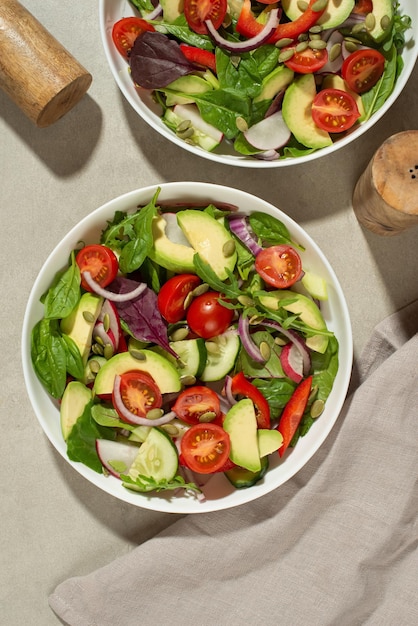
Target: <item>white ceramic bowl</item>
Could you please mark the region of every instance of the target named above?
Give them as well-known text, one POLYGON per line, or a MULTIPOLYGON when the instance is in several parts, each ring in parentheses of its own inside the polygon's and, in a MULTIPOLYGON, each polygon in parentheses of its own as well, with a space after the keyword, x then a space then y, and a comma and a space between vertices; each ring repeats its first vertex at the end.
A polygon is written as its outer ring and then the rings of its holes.
POLYGON ((330 146, 316 151, 309 155, 295 158, 280 159, 276 161, 264 161, 251 157, 239 156, 225 140, 214 152, 208 152, 200 148, 186 143, 175 135, 160 119, 159 108, 152 99, 148 92, 143 90, 140 96, 130 77, 128 65, 115 48, 111 36, 113 24, 121 18, 137 14, 128 0, 99 0, 99 13, 101 37, 107 60, 114 78, 121 91, 134 110, 156 131, 180 147, 194 154, 216 162, 231 165, 264 169, 302 164, 330 154, 352 142, 372 127, 389 109, 401 93, 414 67, 418 53, 418 47, 416 39, 418 20, 418 3, 414 0, 399 0, 403 14, 408 15, 412 18, 413 26, 406 34, 407 45, 403 53, 404 67, 393 92, 383 105, 369 120, 330 146))
POLYGON ((30 350, 31 329, 43 315, 43 306, 40 302, 40 297, 50 285, 58 269, 66 267, 70 253, 81 240, 87 243, 98 242, 100 234, 107 221, 113 218, 115 211, 134 211, 138 205, 144 205, 152 199, 158 185, 133 191, 110 201, 87 216, 68 233, 48 257, 33 286, 28 302, 24 320, 22 340, 22 354, 24 375, 28 393, 36 415, 45 433, 60 454, 82 475, 95 485, 113 496, 137 506, 158 511, 189 514, 206 512, 233 507, 253 500, 279 487, 300 470, 314 454, 325 440, 337 419, 346 396, 351 373, 353 353, 351 328, 347 306, 338 280, 323 253, 305 231, 290 218, 272 205, 247 193, 232 188, 195 182, 174 182, 160 185, 159 201, 191 201, 224 202, 237 205, 243 212, 260 211, 274 215, 287 226, 294 239, 306 248, 302 254, 303 262, 308 262, 310 269, 320 275, 328 282, 329 299, 321 305, 325 320, 339 341, 339 368, 332 391, 323 413, 311 429, 297 444, 285 461, 279 462, 279 455, 272 455, 276 460, 261 482, 249 489, 235 490, 222 474, 210 480, 206 488, 206 502, 201 503, 191 496, 149 495, 132 492, 123 487, 118 479, 98 474, 82 464, 69 461, 61 432, 58 404, 49 397, 36 376, 31 363, 30 350))

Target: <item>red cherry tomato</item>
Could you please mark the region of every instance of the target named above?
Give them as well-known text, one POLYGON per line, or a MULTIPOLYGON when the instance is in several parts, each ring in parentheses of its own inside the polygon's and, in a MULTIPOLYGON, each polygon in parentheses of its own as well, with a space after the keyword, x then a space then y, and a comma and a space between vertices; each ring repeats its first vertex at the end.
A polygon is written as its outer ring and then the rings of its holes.
POLYGON ((348 92, 342 90, 329 88, 322 90, 315 97, 312 104, 312 117, 316 125, 320 128, 330 133, 336 133, 345 131, 353 126, 360 116, 360 112, 354 99, 348 92))
POLYGON ((301 382, 295 390, 285 406, 281 415, 277 429, 283 435, 283 443, 279 450, 280 457, 282 457, 289 445, 298 427, 306 407, 311 389, 312 383, 312 375, 301 382))
POLYGON ((119 268, 117 257, 111 249, 105 246, 98 244, 92 244, 86 246, 79 251, 76 256, 76 262, 79 267, 81 274, 81 286, 87 291, 92 291, 83 278, 83 272, 88 271, 97 284, 103 288, 109 285, 115 278, 119 268))
POLYGON ((207 29, 204 23, 205 20, 211 20, 215 28, 218 29, 221 25, 225 17, 227 9, 227 0, 184 0, 184 14, 190 28, 195 32, 199 34, 207 34, 207 29))
POLYGON ((205 424, 201 423, 190 427, 181 438, 180 446, 183 459, 189 469, 196 472, 205 474, 218 471, 225 466, 229 456, 230 450, 230 441, 228 433, 220 426, 212 423, 205 424))
POLYGON ((344 61, 341 69, 341 73, 349 88, 356 93, 361 94, 371 89, 377 82, 383 74, 385 63, 385 57, 378 51, 374 49, 368 48, 358 50, 349 55, 344 61))
POLYGON ((373 8, 373 1, 371 0, 356 0, 355 2, 355 6, 353 10, 354 13, 365 15, 372 12, 373 8))
POLYGON ((300 52, 295 51, 292 57, 284 63, 287 67, 297 73, 304 74, 316 72, 324 66, 328 60, 328 53, 326 49, 314 50, 309 47, 300 52))
POLYGON ((249 381, 246 378, 242 371, 240 372, 232 378, 231 387, 231 391, 233 395, 244 396, 252 400, 255 408, 257 422, 258 428, 270 428, 270 410, 269 405, 266 399, 259 389, 249 381))
MULTIPOLYGON (((121 374, 120 389, 123 403, 129 411, 141 417, 145 417, 148 411, 154 408, 160 408, 162 405, 162 395, 157 385, 152 377, 147 373, 137 370, 134 370, 121 374)), ((124 419, 122 414, 118 412, 121 418, 124 419)))
POLYGON ((185 318, 185 308, 184 306, 185 300, 189 293, 195 289, 201 282, 200 278, 196 275, 190 274, 180 274, 172 277, 162 286, 158 294, 157 301, 159 311, 168 323, 175 323, 185 318))
POLYGON ((211 389, 202 385, 203 386, 195 386, 184 389, 178 396, 172 409, 180 419, 191 425, 198 424, 202 415, 209 413, 215 414, 214 419, 221 417, 220 401, 218 395, 211 389))
POLYGON ((274 287, 279 288, 287 288, 294 284, 300 277, 302 273, 302 264, 300 256, 293 247, 286 245, 277 245, 264 249, 257 254, 255 261, 255 269, 265 282, 274 287))
POLYGON ((180 48, 186 58, 191 62, 198 65, 209 68, 213 73, 216 73, 216 58, 214 53, 208 50, 201 49, 184 43, 180 43, 180 48))
POLYGON ((187 311, 187 323, 193 333, 205 339, 217 336, 225 332, 231 323, 234 312, 219 303, 220 293, 209 291, 193 299, 187 311))
POLYGON ((143 19, 135 17, 127 17, 121 19, 114 24, 112 31, 112 39, 119 53, 127 59, 137 37, 142 33, 146 31, 155 31, 154 27, 143 19))

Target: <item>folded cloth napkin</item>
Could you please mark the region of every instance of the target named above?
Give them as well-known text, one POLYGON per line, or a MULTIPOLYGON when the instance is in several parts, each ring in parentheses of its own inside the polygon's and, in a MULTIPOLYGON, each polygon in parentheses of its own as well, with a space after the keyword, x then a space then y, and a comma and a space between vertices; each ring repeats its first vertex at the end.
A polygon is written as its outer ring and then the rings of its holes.
POLYGON ((418 624, 418 503, 417 492, 418 458, 418 306, 416 302, 378 325, 360 360, 359 371, 361 384, 347 399, 342 412, 330 436, 313 458, 297 475, 273 492, 252 503, 224 511, 180 518, 162 532, 114 562, 84 577, 74 577, 60 584, 49 598, 50 605, 59 617, 72 626, 150 626, 175 624, 199 626, 259 626, 414 626, 418 624))

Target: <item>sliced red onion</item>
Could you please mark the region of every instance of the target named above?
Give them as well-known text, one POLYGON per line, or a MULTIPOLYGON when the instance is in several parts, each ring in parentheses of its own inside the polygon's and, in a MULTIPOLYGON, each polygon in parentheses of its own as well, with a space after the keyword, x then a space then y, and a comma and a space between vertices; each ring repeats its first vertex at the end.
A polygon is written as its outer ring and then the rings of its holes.
POLYGON ((139 449, 138 447, 115 441, 106 439, 96 439, 96 450, 101 463, 110 474, 120 479, 120 475, 128 472, 138 453, 139 449), (118 464, 122 464, 126 467, 118 471, 115 466, 116 462, 118 464))
POLYGON ((281 110, 263 119, 250 127, 243 134, 246 140, 254 147, 263 151, 276 150, 287 144, 291 136, 291 132, 285 122, 281 110))
POLYGON ((248 317, 244 315, 240 315, 238 322, 238 332, 243 346, 250 358, 255 361, 259 363, 263 363, 266 361, 261 354, 259 347, 255 344, 250 335, 249 328, 250 327, 248 317))
POLYGON ((150 21, 154 20, 162 14, 163 14, 163 8, 162 6, 159 2, 155 7, 153 11, 143 16, 147 21, 150 21))
POLYGON ((101 287, 98 284, 92 277, 90 271, 84 271, 83 276, 88 286, 98 295, 111 301, 116 302, 123 302, 128 301, 134 299, 140 295, 147 287, 146 283, 141 283, 134 289, 129 292, 121 294, 117 294, 101 287))
POLYGON ((295 343, 290 342, 282 348, 280 355, 280 361, 285 375, 298 384, 303 378, 303 360, 302 355, 295 343))
POLYGON ((309 373, 311 366, 311 358, 310 353, 305 341, 297 332, 292 329, 287 329, 277 322, 264 319, 262 322, 263 325, 277 330, 297 346, 302 355, 303 359, 303 372, 305 376, 309 373))
POLYGON ((108 331, 105 330, 104 325, 102 321, 97 321, 94 327, 93 337, 94 337, 96 341, 96 336, 102 341, 104 346, 109 345, 112 347, 113 351, 117 351, 116 339, 111 329, 109 327, 108 331))
POLYGON ((114 405, 120 415, 127 423, 145 426, 160 426, 173 420, 176 416, 175 412, 170 411, 159 418, 151 419, 139 416, 129 410, 123 402, 120 389, 121 379, 120 375, 116 375, 115 378, 112 397, 114 405))
POLYGON ((279 9, 275 8, 270 13, 269 18, 264 27, 257 35, 245 41, 234 42, 228 40, 221 36, 214 26, 211 20, 205 20, 204 22, 210 35, 218 46, 231 52, 248 52, 258 47, 269 39, 273 34, 279 22, 279 9))
POLYGON ((240 240, 248 249, 255 257, 263 249, 257 242, 253 236, 251 232, 246 219, 245 216, 238 217, 232 216, 229 220, 229 225, 231 230, 240 240))
POLYGON ((114 337, 115 341, 115 351, 119 348, 120 339, 122 334, 119 315, 114 304, 107 299, 105 299, 102 306, 100 313, 98 317, 98 321, 103 322, 106 316, 108 316, 109 322, 109 331, 111 331, 114 337))
POLYGON ((226 375, 224 383, 223 392, 225 394, 225 398, 227 402, 228 402, 230 406, 233 406, 237 401, 235 397, 232 393, 232 378, 230 375, 226 375))

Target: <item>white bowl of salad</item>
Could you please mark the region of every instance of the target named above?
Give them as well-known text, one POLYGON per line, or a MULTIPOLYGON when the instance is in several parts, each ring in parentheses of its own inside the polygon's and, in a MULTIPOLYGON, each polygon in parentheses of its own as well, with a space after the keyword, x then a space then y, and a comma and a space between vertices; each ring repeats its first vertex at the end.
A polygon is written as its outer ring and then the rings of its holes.
POLYGON ((348 389, 353 355, 349 315, 341 287, 327 259, 309 235, 281 210, 245 192, 212 184, 179 181, 132 191, 98 208, 72 229, 50 255, 38 275, 29 298, 23 326, 23 362, 26 385, 37 419, 57 451, 84 477, 109 494, 139 507, 173 513, 200 513, 237 506, 275 490, 301 469, 324 442, 338 417, 348 389))
POLYGON ((330 154, 359 137, 387 112, 403 89, 415 65, 418 50, 413 34, 418 22, 418 5, 412 0, 280 0, 206 0, 100 0, 100 27, 105 54, 116 83, 132 107, 152 128, 177 145, 192 153, 223 164, 264 168, 299 164, 330 154))

